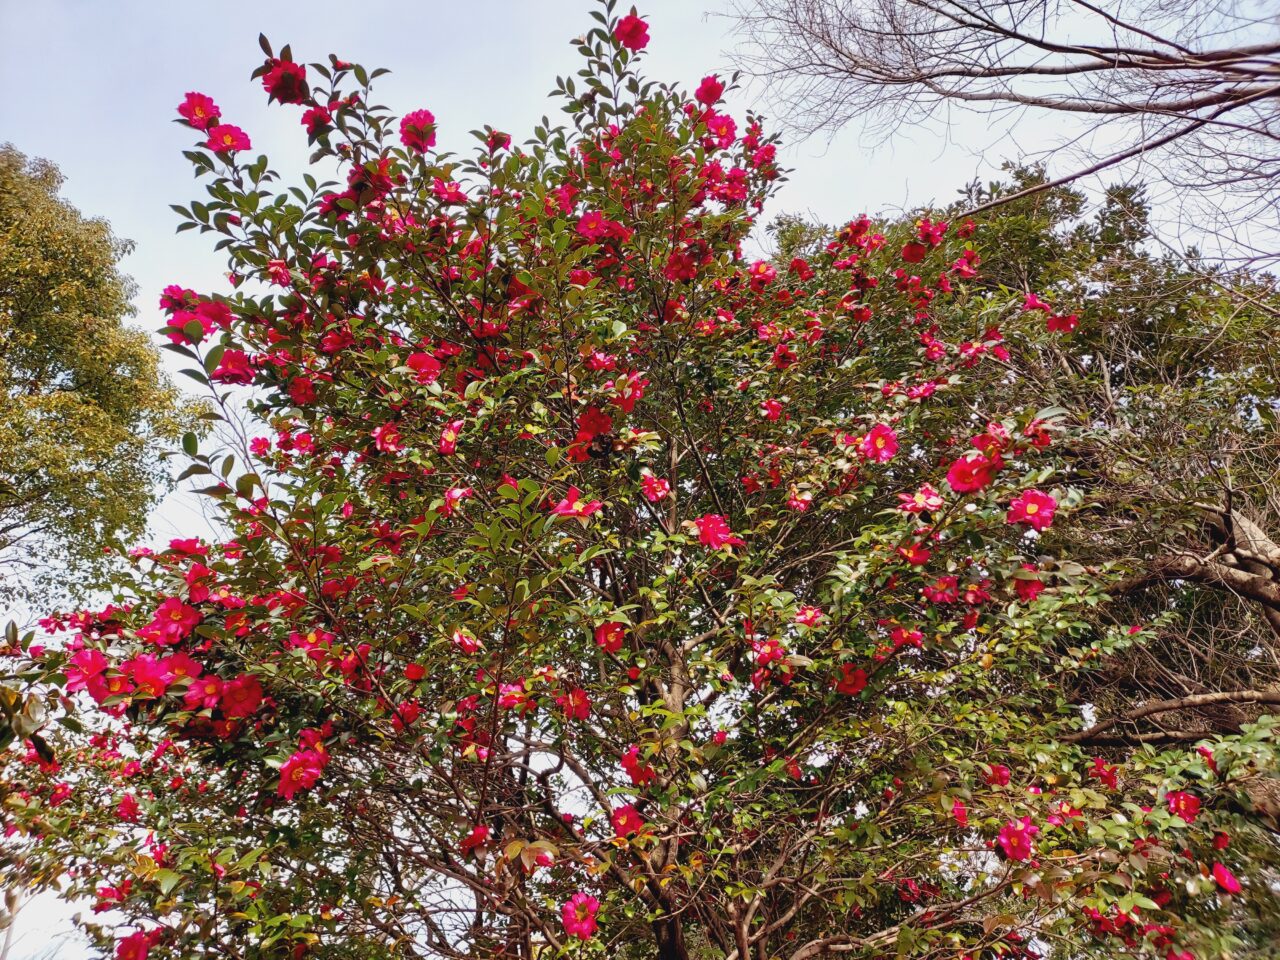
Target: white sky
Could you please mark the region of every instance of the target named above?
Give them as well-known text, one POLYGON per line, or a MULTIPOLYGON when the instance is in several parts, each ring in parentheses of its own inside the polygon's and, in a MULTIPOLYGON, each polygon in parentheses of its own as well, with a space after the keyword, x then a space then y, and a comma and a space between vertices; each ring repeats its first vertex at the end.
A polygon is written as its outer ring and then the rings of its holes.
MULTIPOLYGON (((139 284, 137 323, 152 331, 162 324, 156 301, 163 286, 176 282, 204 293, 226 291, 223 262, 208 239, 193 231, 174 236, 177 218, 167 205, 205 197, 180 151, 193 145, 193 131, 171 122, 185 90, 205 92, 219 104, 225 121, 243 127, 288 185, 297 181, 307 154, 299 107, 267 105, 264 89, 248 75, 263 60, 255 38, 264 31, 277 49, 289 42, 298 61, 324 61, 330 51, 349 61, 393 70, 377 82, 378 101, 401 113, 426 106, 437 115, 440 149, 469 150, 467 131, 488 123, 523 141, 542 116, 559 108, 546 98, 557 76, 577 71, 580 59, 567 41, 591 27, 588 0, 476 0, 465 6, 432 0, 308 0, 306 4, 249 0, 199 4, 177 0, 0 0, 0 140, 56 163, 68 178, 62 194, 85 213, 110 220, 116 234, 137 244, 122 266, 139 284)), ((1014 122, 957 113, 947 127, 904 132, 890 145, 869 145, 851 128, 827 143, 816 140, 782 149, 781 162, 795 170, 769 215, 798 211, 828 222, 950 199, 975 174, 989 180, 1015 151, 1008 127, 1014 122)), ((643 70, 648 77, 694 86, 708 72, 728 73, 726 53, 734 44, 723 0, 640 0, 640 13, 649 20, 651 40, 643 70)), ((77 960, 90 954, 65 940, 71 909, 43 896, 20 915, 12 960, 77 960)), ((206 531, 196 498, 178 493, 167 500, 152 521, 156 542, 206 531)), ((1036 121, 1018 120, 1018 141, 1031 144, 1064 133, 1060 118, 1036 121)), ((747 105, 769 112, 741 91, 728 100, 740 124, 747 105)))

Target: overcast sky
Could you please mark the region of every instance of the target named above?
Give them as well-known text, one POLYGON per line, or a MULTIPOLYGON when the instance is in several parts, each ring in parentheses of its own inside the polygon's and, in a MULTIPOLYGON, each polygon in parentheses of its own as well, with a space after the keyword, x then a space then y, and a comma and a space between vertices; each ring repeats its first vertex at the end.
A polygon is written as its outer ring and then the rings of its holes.
MULTIPOLYGON (((224 262, 197 232, 173 233, 178 220, 167 205, 205 196, 180 151, 193 145, 193 132, 172 122, 184 91, 203 91, 219 103, 224 119, 243 128, 288 184, 297 181, 307 155, 299 108, 271 105, 250 72, 263 60, 256 38, 263 31, 278 48, 289 42, 299 61, 324 60, 328 54, 393 72, 377 81, 377 99, 399 113, 425 107, 437 115, 440 149, 469 150, 467 131, 488 123, 523 141, 542 116, 559 108, 546 98, 557 75, 576 72, 579 58, 567 41, 591 27, 589 0, 474 0, 466 5, 429 0, 308 0, 307 4, 265 0, 229 0, 200 4, 177 0, 0 0, 0 141, 58 164, 67 179, 62 195, 87 214, 109 219, 117 235, 137 244, 123 266, 139 285, 137 323, 152 331, 162 323, 155 303, 163 286, 176 282, 204 293, 227 292, 224 262)), ((831 223, 866 212, 890 212, 935 201, 948 203, 974 175, 989 179, 1015 150, 1008 119, 997 121, 959 113, 946 128, 908 130, 889 145, 871 145, 853 128, 828 142, 815 140, 784 148, 780 158, 794 171, 770 213, 801 212, 831 223)), ((649 20, 651 40, 643 70, 651 78, 694 85, 707 73, 727 74, 728 53, 735 44, 724 0, 641 0, 639 12, 649 20)), ((88 953, 64 940, 71 912, 44 896, 20 917, 13 960, 83 958, 88 953)), ((206 530, 195 499, 178 494, 166 501, 153 520, 155 541, 206 530)), ((1024 121, 1018 124, 1018 141, 1032 144, 1060 129, 1060 121, 1024 121)), ((728 101, 739 122, 748 105, 767 112, 747 88, 728 101)))

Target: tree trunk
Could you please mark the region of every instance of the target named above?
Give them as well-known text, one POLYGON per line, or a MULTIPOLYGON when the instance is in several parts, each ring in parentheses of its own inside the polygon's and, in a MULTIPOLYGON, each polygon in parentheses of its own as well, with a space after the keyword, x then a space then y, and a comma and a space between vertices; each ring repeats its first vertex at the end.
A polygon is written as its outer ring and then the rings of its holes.
POLYGON ((665 917, 653 921, 652 925, 658 950, 657 960, 689 960, 689 954, 684 940, 682 924, 678 917, 665 917))

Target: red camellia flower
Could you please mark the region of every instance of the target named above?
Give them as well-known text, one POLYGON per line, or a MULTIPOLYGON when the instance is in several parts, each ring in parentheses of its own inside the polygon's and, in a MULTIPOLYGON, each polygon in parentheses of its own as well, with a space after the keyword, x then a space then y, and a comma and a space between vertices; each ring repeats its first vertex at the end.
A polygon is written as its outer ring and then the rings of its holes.
POLYGON ((409 355, 406 361, 406 366, 413 371, 417 382, 424 385, 430 385, 437 380, 442 369, 441 363, 432 354, 421 352, 417 352, 409 355))
POLYGON ((436 141, 436 127, 434 114, 426 109, 421 109, 403 116, 400 125, 400 137, 404 146, 411 150, 423 153, 432 148, 436 141))
POLYGON ((1118 789, 1118 766, 1107 764, 1102 757, 1094 757, 1089 773, 1092 778, 1097 780, 1110 789, 1118 789))
MULTIPOLYGON (((1024 603, 1031 603, 1045 590, 1045 583, 1037 576, 1031 577, 1018 576, 1014 580, 1014 589, 1020 601, 1024 603)), ((1032 564, 1022 564, 1020 569, 1038 573, 1038 568, 1032 564)))
POLYGON ((623 646, 626 630, 626 624, 616 621, 609 621, 596 626, 594 633, 594 639, 596 644, 605 651, 612 654, 619 652, 623 646))
POLYGON ((114 960, 146 960, 155 939, 154 933, 150 934, 142 931, 137 931, 117 942, 114 960))
POLYGON ((983 454, 971 453, 954 461, 948 470, 947 482, 956 493, 975 492, 988 486, 993 482, 997 467, 996 463, 983 454))
POLYGON ((634 786, 645 786, 656 778, 656 772, 652 767, 642 763, 640 759, 640 747, 632 744, 624 754, 620 763, 634 786))
POLYGON ((250 149, 252 145, 247 134, 239 127, 227 124, 221 124, 207 128, 208 136, 205 146, 216 153, 227 154, 250 149))
POLYGON ((1007 516, 1007 522, 1011 524, 1025 524, 1041 532, 1052 524, 1058 502, 1050 495, 1037 490, 1027 490, 1012 501, 1007 516))
POLYGON ((332 114, 330 110, 321 106, 313 106, 304 112, 301 118, 301 122, 310 137, 314 137, 332 125, 332 114))
POLYGON ((613 34, 618 43, 628 50, 637 51, 644 49, 649 41, 648 26, 646 22, 635 13, 634 8, 632 13, 620 19, 616 26, 613 34))
POLYGON ((984 779, 988 784, 998 786, 1005 786, 1010 782, 1011 774, 1010 768, 1002 764, 990 764, 988 772, 984 774, 984 779))
POLYGON ((634 807, 628 803, 612 810, 611 821, 617 837, 623 838, 639 832, 644 826, 644 820, 634 807))
POLYGON ((725 87, 724 83, 715 75, 709 75, 704 77, 695 92, 695 99, 708 107, 712 106, 719 101, 723 94, 725 87))
POLYGON ((842 664, 841 669, 841 676, 835 686, 836 692, 847 695, 856 695, 866 688, 868 676, 864 670, 851 664, 842 664))
POLYGON ((467 836, 462 839, 459 845, 460 850, 464 855, 468 855, 485 844, 490 836, 491 830, 488 825, 475 825, 467 836))
POLYGON ((928 248, 923 244, 916 241, 910 241, 903 246, 901 253, 903 260, 909 263, 917 263, 923 260, 928 252, 928 248))
POLYGON ((212 99, 206 95, 196 92, 187 92, 184 100, 177 108, 180 115, 195 129, 204 130, 216 124, 220 117, 220 109, 212 99))
POLYGON ((263 690, 259 681, 251 675, 242 675, 224 684, 222 691, 221 707, 224 715, 229 718, 240 718, 249 716, 260 707, 263 697, 263 690))
POLYGON ((597 930, 596 916, 599 908, 599 901, 594 897, 582 892, 577 892, 561 908, 562 921, 566 934, 581 940, 589 940, 597 930))
POLYGON ((1050 315, 1046 321, 1046 329, 1051 332, 1069 333, 1073 331, 1077 328, 1079 321, 1077 315, 1071 314, 1069 315, 1050 315))
POLYGON ((305 67, 300 64, 278 59, 269 60, 270 68, 262 78, 264 87, 269 95, 269 101, 275 100, 283 104, 301 104, 309 97, 310 92, 306 79, 305 67))
POLYGON ((957 798, 953 803, 951 812, 953 817, 959 826, 964 827, 968 825, 968 813, 967 808, 963 801, 957 798))
POLYGON ((591 710, 591 701, 585 689, 579 687, 575 687, 556 697, 556 704, 562 711, 567 719, 587 720, 590 716, 591 710))
POLYGON ((1197 819, 1200 809, 1200 800, 1190 793, 1183 791, 1171 791, 1166 794, 1166 801, 1170 812, 1190 825, 1197 819))
POLYGON ((245 352, 237 349, 227 349, 223 354, 216 369, 211 375, 210 379, 216 382, 231 385, 247 385, 253 383, 255 372, 248 356, 245 352))

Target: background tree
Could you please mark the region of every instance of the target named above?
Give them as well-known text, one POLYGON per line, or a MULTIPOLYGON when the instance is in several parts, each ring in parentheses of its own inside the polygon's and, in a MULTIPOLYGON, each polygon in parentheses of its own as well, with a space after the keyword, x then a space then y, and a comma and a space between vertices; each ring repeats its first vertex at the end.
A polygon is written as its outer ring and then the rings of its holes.
MULTIPOLYGON (((15 643, 20 680, 50 707, 47 746, 5 754, 6 876, 96 899, 88 930, 118 958, 283 957, 541 958, 554 954, 729 960, 902 957, 1264 956, 1272 944, 1276 844, 1266 816, 1240 799, 1276 769, 1275 719, 1257 697, 1237 723, 1193 739, 1124 737, 1093 744, 1087 687, 1182 615, 1167 604, 1134 625, 1106 592, 1126 583, 1137 534, 1108 526, 1136 516, 1164 526, 1149 483, 1123 494, 1125 454, 1146 448, 1075 402, 1097 387, 1106 333, 1082 328, 1068 292, 1104 322, 1110 301, 1076 273, 1140 255, 1100 227, 1030 208, 1014 224, 856 219, 834 230, 783 226, 779 259, 751 261, 741 252, 779 179, 774 142, 754 119, 723 114, 721 81, 707 77, 693 95, 645 81, 635 69, 648 26, 606 3, 579 43, 583 70, 555 86, 567 123, 543 123, 523 145, 485 127, 465 158, 434 152, 434 116, 421 108, 396 119, 369 92, 377 73, 336 59, 303 65, 263 40, 266 95, 302 114, 317 169, 289 187, 209 97, 191 93, 181 106, 208 195, 178 213, 223 249, 240 284, 229 298, 169 287, 171 348, 222 405, 244 396, 253 416, 245 434, 229 421, 215 450, 186 439, 190 467, 226 521, 227 537, 139 552, 112 605, 44 622, 59 641, 15 643), (1063 355, 1064 387, 1043 372, 1063 355)), ((1136 342, 1104 374, 1140 401, 1150 359, 1136 342)), ((1172 309, 1162 368, 1174 369, 1177 324, 1200 317, 1172 309)), ((1137 299, 1114 322, 1142 326, 1137 299)))
MULTIPOLYGON (((1076 160, 1058 164, 1057 178, 1027 185, 1038 190, 1050 182, 1065 183, 1138 157, 1152 160, 1142 171, 1180 211, 1183 224, 1220 232, 1234 253, 1273 262, 1279 254, 1269 214, 1280 198, 1280 174, 1273 159, 1280 141, 1280 33, 1269 5, 1248 0, 1191 0, 1185 3, 1058 0, 740 0, 735 8, 747 41, 742 64, 769 83, 788 121, 804 132, 830 131, 856 121, 883 135, 958 108, 987 114, 1058 113, 1071 120, 1069 131, 1076 160), (1257 234, 1247 230, 1251 218, 1260 218, 1257 234)), ((1043 150, 1064 144, 1019 142, 1020 150, 1043 150)), ((1008 202, 1008 195, 987 202, 1008 202)))
POLYGON ((132 289, 117 267, 130 246, 112 236, 105 222, 87 219, 57 195, 62 178, 53 164, 29 160, 10 146, 0 147, 0 602, 35 596, 47 610, 68 587, 83 597, 101 578, 108 545, 139 535, 165 475, 160 457, 166 442, 175 442, 187 420, 177 394, 160 370, 159 355, 145 332, 127 327, 132 289))

